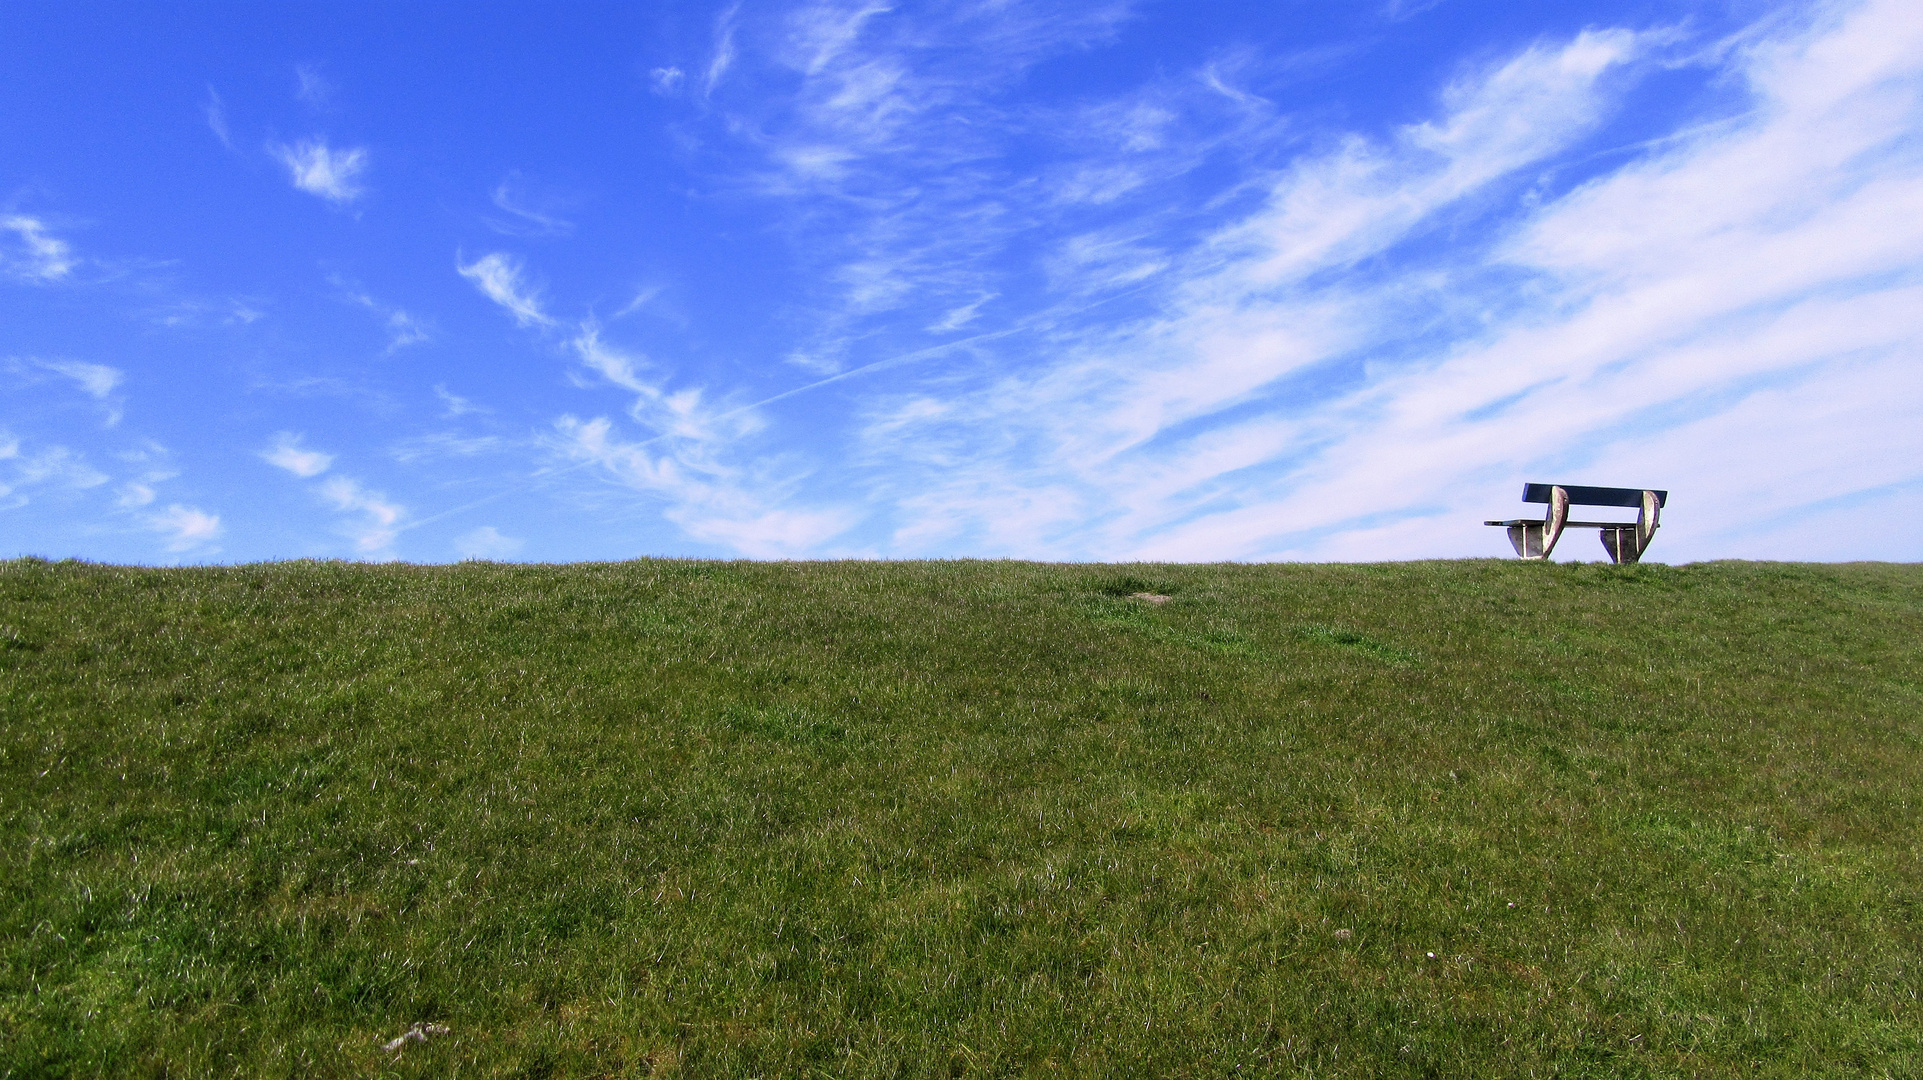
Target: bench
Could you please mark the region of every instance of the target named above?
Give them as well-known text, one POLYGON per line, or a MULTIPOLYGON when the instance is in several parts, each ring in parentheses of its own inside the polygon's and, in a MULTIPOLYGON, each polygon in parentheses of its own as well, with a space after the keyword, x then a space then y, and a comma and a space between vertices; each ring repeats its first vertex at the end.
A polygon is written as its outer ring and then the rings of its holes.
POLYGON ((1547 560, 1564 530, 1568 528, 1599 528, 1601 542, 1614 563, 1637 563, 1658 526, 1661 508, 1666 504, 1667 491, 1655 490, 1530 483, 1524 485, 1522 502, 1548 504, 1544 520, 1522 519, 1486 521, 1484 525, 1505 527, 1515 551, 1522 559, 1547 560), (1568 520, 1571 505, 1638 508, 1638 518, 1634 523, 1578 521, 1568 520))

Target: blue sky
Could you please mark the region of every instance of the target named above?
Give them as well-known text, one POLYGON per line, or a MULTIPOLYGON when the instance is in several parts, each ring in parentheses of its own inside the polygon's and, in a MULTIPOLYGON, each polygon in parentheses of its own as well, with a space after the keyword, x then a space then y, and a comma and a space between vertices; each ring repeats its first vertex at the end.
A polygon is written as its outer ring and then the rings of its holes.
MULTIPOLYGON (((295 558, 580 560, 645 556, 1335 560, 1507 554, 1485 517, 1513 516, 1524 480, 1669 488, 1672 500, 1650 558, 1923 559, 1923 7, 1910 0, 1797 4, 1734 2, 740 3, 663 5, 9 4, 0 17, 0 552, 150 564, 295 558)), ((1588 535, 1570 535, 1559 556, 1602 558, 1588 535)))

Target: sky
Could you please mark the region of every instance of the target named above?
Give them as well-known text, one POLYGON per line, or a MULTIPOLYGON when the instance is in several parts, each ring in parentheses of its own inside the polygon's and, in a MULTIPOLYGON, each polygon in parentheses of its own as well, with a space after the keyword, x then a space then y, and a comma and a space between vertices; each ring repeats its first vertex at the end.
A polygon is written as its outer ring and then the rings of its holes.
MULTIPOLYGON (((0 553, 150 565, 291 559, 576 561, 647 556, 1239 561, 1509 556, 1501 529, 1528 481, 1669 490, 1649 559, 1923 560, 1923 3, 1302 0, 375 4, 21 3, 0 7, 0 553)), ((1569 533, 1558 558, 1604 559, 1592 533, 1569 533)))

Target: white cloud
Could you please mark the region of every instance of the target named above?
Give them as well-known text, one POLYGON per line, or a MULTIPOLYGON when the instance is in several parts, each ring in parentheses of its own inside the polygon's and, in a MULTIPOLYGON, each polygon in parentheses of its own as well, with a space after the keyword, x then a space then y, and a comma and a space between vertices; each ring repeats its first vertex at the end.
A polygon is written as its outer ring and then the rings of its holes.
POLYGON ((660 286, 646 286, 637 288, 632 298, 610 316, 610 321, 617 321, 645 307, 659 295, 662 290, 660 286))
POLYGON ((285 431, 276 435, 272 444, 260 454, 262 459, 301 478, 311 478, 328 470, 334 460, 333 455, 301 447, 301 436, 285 431))
POLYGON ((72 379, 82 391, 97 399, 105 399, 124 378, 124 372, 110 366, 76 361, 60 361, 36 360, 36 365, 72 379))
POLYGON ((511 215, 511 219, 483 218, 483 222, 492 230, 505 235, 524 237, 556 237, 570 235, 575 230, 573 223, 563 218, 549 205, 533 205, 517 190, 521 182, 518 173, 512 173, 497 185, 492 194, 492 201, 497 208, 511 215))
POLYGON ((521 264, 505 253, 491 253, 464 265, 457 262, 457 272, 471 282, 488 298, 511 313, 519 326, 551 326, 555 321, 541 309, 538 293, 523 283, 521 264))
POLYGON ((334 91, 334 87, 319 71, 314 65, 303 64, 296 67, 296 97, 311 108, 324 111, 329 108, 334 91))
POLYGON ((715 34, 716 45, 714 53, 706 72, 704 82, 704 93, 712 94, 735 60, 735 46, 736 22, 741 6, 738 0, 717 19, 715 34))
POLYGON ((1391 21, 1401 21, 1421 14, 1442 4, 1445 0, 1388 0, 1381 9, 1384 17, 1391 21))
POLYGON ((650 366, 648 359, 611 345, 602 338, 600 326, 591 319, 583 321, 569 345, 583 363, 610 383, 636 395, 628 411, 631 418, 654 431, 656 439, 680 439, 682 447, 715 447, 760 429, 764 422, 752 407, 721 409, 709 404, 702 387, 668 388, 664 383, 643 377, 639 369, 650 366))
POLYGON ((195 507, 172 504, 163 512, 143 516, 142 522, 148 528, 163 535, 166 549, 177 553, 208 545, 222 535, 223 530, 219 516, 207 513, 195 507))
POLYGON ((78 262, 67 242, 50 234, 47 224, 37 218, 19 214, 0 215, 0 231, 12 232, 18 244, 0 248, 0 270, 19 280, 43 284, 66 279, 78 262))
POLYGON ((512 446, 508 441, 496 436, 481 436, 465 437, 452 433, 442 432, 425 434, 401 440, 392 447, 391 453, 395 460, 407 463, 426 460, 471 457, 499 452, 512 446))
MULTIPOLYGON (((764 459, 746 467, 735 463, 752 455, 737 443, 763 425, 753 407, 718 409, 708 403, 700 387, 669 388, 663 380, 643 373, 654 366, 644 357, 606 340, 601 323, 590 317, 578 323, 566 346, 597 379, 574 378, 583 389, 608 384, 634 395, 628 414, 654 433, 636 442, 620 437, 607 417, 584 421, 569 415, 556 420, 556 436, 542 441, 545 448, 583 466, 598 466, 601 475, 625 487, 663 500, 663 516, 694 538, 727 545, 750 555, 792 554, 847 530, 856 518, 848 511, 783 508, 797 477, 778 461, 764 459)), ((491 253, 457 269, 485 294, 517 317, 520 326, 546 328, 557 326, 522 280, 521 267, 504 253, 491 253)), ((416 439, 400 451, 409 456, 496 449, 495 440, 416 439)))
MULTIPOLYGON (((799 475, 779 459, 763 459, 746 466, 737 463, 753 455, 739 442, 764 426, 754 407, 717 408, 708 403, 700 387, 669 388, 663 381, 644 376, 649 360, 605 340, 601 325, 592 318, 581 321, 567 344, 583 365, 607 383, 635 395, 628 414, 654 433, 636 442, 621 438, 605 416, 584 422, 568 414, 556 421, 557 437, 543 441, 546 448, 582 465, 598 466, 602 475, 620 485, 664 500, 663 516, 696 539, 722 544, 752 556, 795 554, 851 528, 857 517, 847 509, 794 509, 785 506, 799 475)), ((518 266, 497 253, 460 270, 510 312, 527 313, 521 325, 555 326, 521 286, 518 266)), ((497 449, 495 440, 417 439, 402 451, 411 455, 497 449)), ((577 378, 577 386, 594 387, 601 382, 577 378)))
POLYGON ((398 524, 405 512, 404 508, 387 500, 384 494, 366 489, 353 479, 337 475, 321 483, 318 490, 324 499, 338 511, 360 515, 359 520, 346 525, 344 531, 353 541, 357 550, 366 555, 391 557, 391 548, 400 530, 398 524))
POLYGON ((228 297, 218 301, 190 299, 177 300, 146 309, 142 314, 155 325, 172 329, 217 325, 227 327, 247 326, 265 317, 266 313, 254 305, 267 303, 259 298, 228 297))
POLYGON ((19 438, 0 430, 0 499, 6 499, 0 509, 11 509, 27 504, 25 489, 42 486, 69 492, 83 491, 107 483, 111 478, 88 465, 83 455, 61 445, 50 445, 37 449, 26 449, 19 438))
POLYGON ((927 328, 930 332, 943 333, 960 329, 975 321, 982 306, 997 298, 999 294, 987 291, 971 302, 946 311, 941 318, 927 328))
POLYGON ((365 148, 334 150, 322 138, 312 138, 293 145, 270 144, 267 150, 288 169, 293 183, 297 188, 339 205, 355 201, 365 190, 358 179, 367 166, 368 154, 365 148))
POLYGON ((690 440, 658 449, 655 440, 628 441, 619 437, 606 417, 585 421, 566 415, 555 424, 560 437, 553 447, 576 462, 597 465, 609 476, 625 486, 665 500, 664 516, 695 539, 725 545, 753 558, 785 557, 812 551, 854 526, 859 516, 844 507, 793 508, 782 505, 797 477, 780 473, 776 463, 763 461, 750 471, 728 465, 716 458, 713 445, 690 440))
POLYGON ((427 325, 420 319, 401 308, 385 304, 377 300, 357 285, 340 275, 331 275, 329 281, 342 291, 343 296, 350 302, 374 312, 383 322, 388 332, 388 344, 383 352, 388 356, 407 346, 431 340, 432 335, 427 325))
MULTIPOLYGON (((341 531, 362 555, 384 558, 392 557, 392 545, 402 529, 400 523, 406 508, 389 500, 383 493, 367 489, 356 478, 335 474, 311 486, 311 490, 336 511, 355 516, 341 524, 341 531)), ((277 435, 269 449, 260 453, 263 459, 303 479, 319 476, 331 468, 334 458, 330 455, 302 447, 300 435, 284 432, 277 435)))
POLYGON ((113 394, 124 378, 124 372, 110 366, 70 360, 51 360, 30 358, 0 358, 0 370, 19 376, 24 383, 31 385, 48 382, 47 373, 71 380, 76 389, 100 403, 105 427, 114 427, 122 418, 124 399, 113 394))
POLYGON ((737 186, 779 202, 794 251, 808 270, 802 285, 783 300, 815 318, 815 332, 781 350, 799 367, 826 374, 862 364, 862 344, 897 340, 903 330, 960 326, 984 293, 1018 297, 1002 314, 1019 318, 1036 293, 1002 280, 1009 257, 1063 226, 1052 196, 1066 193, 1112 210, 1114 200, 1130 192, 1166 215, 1185 202, 1162 185, 1199 165, 1229 135, 1213 122, 1228 111, 1219 94, 1194 84, 1178 88, 1160 82, 1102 119, 1100 132, 1078 110, 1009 99, 1035 64, 1103 42, 1128 18, 1125 3, 1066 5, 1029 2, 901 7, 861 0, 800 3, 777 13, 745 6, 733 26, 730 82, 712 95, 723 129, 718 134, 758 162, 738 176, 737 186), (1126 168, 1108 168, 1117 141, 1131 146, 1126 168), (1210 132, 1198 136, 1192 105, 1209 113, 1210 132), (1037 178, 1033 152, 1041 148, 1042 177, 1037 178))
POLYGON ((63 446, 50 446, 36 455, 19 455, 14 460, 18 485, 35 484, 49 482, 73 489, 91 488, 107 482, 110 477, 87 465, 82 455, 63 446))
POLYGON ((163 445, 148 439, 143 446, 116 454, 120 460, 138 469, 137 475, 119 485, 116 506, 122 510, 132 510, 152 504, 158 496, 154 486, 177 476, 180 472, 171 464, 171 455, 163 445))
POLYGON ((223 146, 230 150, 235 148, 231 137, 223 102, 218 94, 210 84, 207 89, 207 98, 203 105, 203 115, 210 129, 216 136, 223 146))
POLYGON ((1348 266, 1401 240, 1430 215, 1524 165, 1544 159, 1589 131, 1605 115, 1608 99, 1597 82, 1607 71, 1635 57, 1641 43, 1629 31, 1589 31, 1560 48, 1537 45, 1492 71, 1449 87, 1444 100, 1448 110, 1442 120, 1408 126, 1386 145, 1351 137, 1336 152, 1299 163, 1276 185, 1264 210, 1212 239, 1212 248, 1233 261, 1223 274, 1196 282, 1197 287, 1234 291, 1284 286, 1310 273, 1348 266))
POLYGON ((495 526, 480 526, 456 538, 453 545, 456 553, 464 559, 503 559, 514 555, 524 547, 524 540, 501 534, 495 526))
POLYGON ((433 389, 445 407, 442 416, 450 419, 469 414, 485 414, 493 411, 467 398, 454 394, 446 389, 444 385, 438 384, 433 389))
MULTIPOLYGON (((114 511, 126 514, 140 527, 161 534, 167 551, 182 551, 203 547, 220 535, 219 517, 193 507, 175 504, 160 512, 141 512, 156 500, 155 486, 179 474, 169 463, 166 449, 149 440, 139 447, 113 456, 136 469, 134 475, 115 485, 111 505, 114 511)), ((70 497, 105 486, 113 478, 90 465, 82 454, 62 445, 24 446, 19 438, 0 430, 0 512, 28 505, 31 496, 45 492, 70 497)))
POLYGON ((626 353, 602 342, 599 325, 590 321, 583 324, 578 334, 569 344, 586 365, 617 386, 652 397, 659 396, 659 391, 655 386, 642 380, 637 373, 637 367, 646 363, 644 359, 626 353))
POLYGON ((685 79, 685 73, 677 65, 653 68, 649 74, 650 83, 655 93, 666 96, 676 93, 685 79))
POLYGON ((407 346, 431 340, 432 335, 420 319, 403 310, 396 308, 384 312, 384 320, 390 336, 386 350, 389 354, 407 346))

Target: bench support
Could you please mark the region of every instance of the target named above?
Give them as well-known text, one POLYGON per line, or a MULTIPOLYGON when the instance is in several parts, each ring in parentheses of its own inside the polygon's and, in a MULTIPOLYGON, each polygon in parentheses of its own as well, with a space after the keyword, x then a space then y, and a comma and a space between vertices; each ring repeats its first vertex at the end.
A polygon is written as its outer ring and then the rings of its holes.
POLYGON ((1521 558, 1529 560, 1548 560, 1567 522, 1570 499, 1565 489, 1559 486, 1551 488, 1550 501, 1545 521, 1538 523, 1521 523, 1509 526, 1508 535, 1513 547, 1521 558))
POLYGON ((1641 554, 1645 551, 1659 524, 1660 502, 1655 492, 1644 490, 1642 496, 1637 522, 1633 525, 1606 527, 1600 530, 1601 542, 1614 563, 1631 564, 1639 562, 1641 554))

